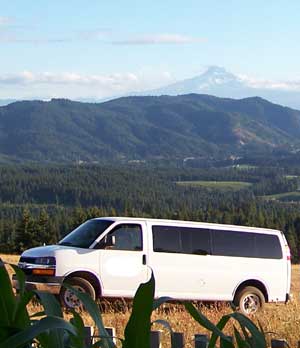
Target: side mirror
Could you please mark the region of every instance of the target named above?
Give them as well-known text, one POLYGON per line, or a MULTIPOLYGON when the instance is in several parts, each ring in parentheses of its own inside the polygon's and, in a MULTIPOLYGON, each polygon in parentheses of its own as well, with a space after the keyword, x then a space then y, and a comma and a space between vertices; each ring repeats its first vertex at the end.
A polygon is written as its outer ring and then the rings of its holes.
POLYGON ((116 241, 115 240, 115 236, 111 235, 107 235, 106 237, 105 235, 104 242, 105 240, 105 245, 106 247, 110 247, 115 246, 116 241))
POLYGON ((108 247, 112 247, 115 246, 115 236, 109 235, 107 235, 103 238, 96 244, 95 249, 104 249, 108 247))

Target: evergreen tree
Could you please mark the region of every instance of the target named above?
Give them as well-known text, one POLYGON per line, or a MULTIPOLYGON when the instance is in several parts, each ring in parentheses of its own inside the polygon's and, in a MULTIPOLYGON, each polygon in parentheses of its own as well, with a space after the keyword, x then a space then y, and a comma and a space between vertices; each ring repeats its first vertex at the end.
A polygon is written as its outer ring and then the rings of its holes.
POLYGON ((298 240, 293 224, 287 224, 285 230, 285 235, 288 242, 291 254, 292 263, 299 262, 298 244, 298 240))
POLYGON ((55 228, 50 222, 50 219, 48 214, 46 210, 43 208, 40 212, 37 224, 37 233, 39 237, 40 245, 44 245, 55 244, 58 240, 59 239, 58 232, 55 228))
POLYGON ((17 224, 16 231, 16 241, 15 239, 16 251, 21 252, 31 247, 33 247, 39 245, 38 238, 37 239, 38 236, 36 232, 36 227, 33 219, 28 208, 25 208, 23 212, 22 218, 20 222, 17 224))

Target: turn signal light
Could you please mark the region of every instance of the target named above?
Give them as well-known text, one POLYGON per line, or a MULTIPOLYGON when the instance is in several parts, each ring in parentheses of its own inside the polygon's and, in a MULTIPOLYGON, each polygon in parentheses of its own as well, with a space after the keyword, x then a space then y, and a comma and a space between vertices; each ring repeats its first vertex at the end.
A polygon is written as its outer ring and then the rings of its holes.
POLYGON ((291 260, 291 254, 290 249, 288 245, 286 245, 286 250, 287 260, 291 260))
POLYGON ((32 272, 33 275, 39 275, 54 276, 55 274, 55 269, 33 269, 32 272))

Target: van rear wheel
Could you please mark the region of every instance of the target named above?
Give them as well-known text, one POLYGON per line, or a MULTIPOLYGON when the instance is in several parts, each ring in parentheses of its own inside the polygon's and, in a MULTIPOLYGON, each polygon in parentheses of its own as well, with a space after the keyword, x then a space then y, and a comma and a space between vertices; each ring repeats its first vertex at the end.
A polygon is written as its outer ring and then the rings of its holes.
MULTIPOLYGON (((84 307, 82 303, 72 290, 62 286, 59 296, 62 304, 64 306, 71 309, 83 309, 84 307)), ((85 279, 78 277, 75 277, 68 279, 64 282, 71 286, 75 289, 81 292, 89 294, 92 299, 94 300, 96 299, 96 295, 94 287, 90 284, 90 282, 85 279)))
POLYGON ((244 314, 247 315, 256 313, 258 311, 264 306, 265 302, 265 298, 263 294, 258 288, 250 286, 247 286, 239 291, 236 295, 234 300, 234 304, 239 307, 239 311, 244 314))

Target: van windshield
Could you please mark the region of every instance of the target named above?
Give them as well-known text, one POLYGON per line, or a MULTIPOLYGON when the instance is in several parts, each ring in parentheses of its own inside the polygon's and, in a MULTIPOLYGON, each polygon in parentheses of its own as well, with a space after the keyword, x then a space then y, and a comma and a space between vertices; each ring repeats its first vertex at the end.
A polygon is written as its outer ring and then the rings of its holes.
POLYGON ((84 223, 71 232, 62 239, 57 245, 62 245, 83 248, 89 248, 90 246, 100 234, 106 230, 114 221, 107 220, 93 219, 94 220, 89 220, 84 223))

